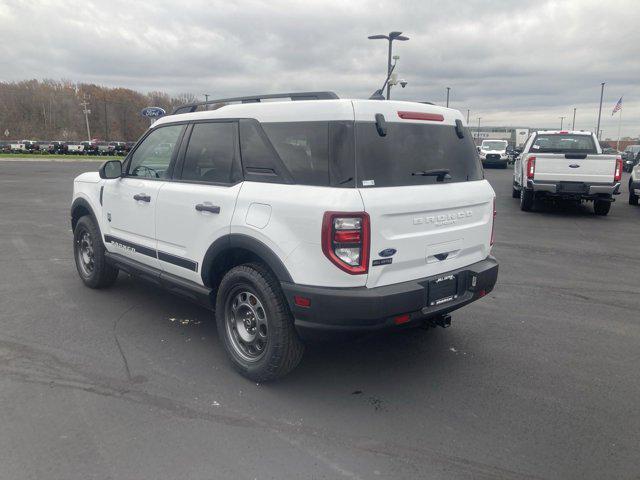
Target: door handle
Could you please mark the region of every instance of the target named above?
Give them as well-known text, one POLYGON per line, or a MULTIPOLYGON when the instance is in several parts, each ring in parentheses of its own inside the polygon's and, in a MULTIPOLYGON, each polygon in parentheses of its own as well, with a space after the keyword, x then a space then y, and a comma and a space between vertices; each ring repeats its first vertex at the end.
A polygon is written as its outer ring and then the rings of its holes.
POLYGON ((133 197, 133 199, 137 201, 150 202, 151 198, 149 195, 145 194, 135 194, 133 197))
POLYGON ((202 204, 198 204, 196 205, 195 206, 195 210, 199 212, 203 212, 204 211, 209 212, 215 214, 219 214, 220 212, 220 207, 218 206, 202 204))

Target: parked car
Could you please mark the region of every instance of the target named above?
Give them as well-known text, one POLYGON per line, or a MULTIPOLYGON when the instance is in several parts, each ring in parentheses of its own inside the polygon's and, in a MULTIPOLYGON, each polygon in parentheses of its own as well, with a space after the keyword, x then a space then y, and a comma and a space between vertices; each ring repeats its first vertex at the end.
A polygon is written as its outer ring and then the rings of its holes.
POLYGON ((118 141, 114 141, 109 143, 113 148, 114 155, 121 155, 125 156, 128 151, 127 146, 125 142, 118 141))
POLYGON ((622 159, 616 155, 603 155, 596 136, 591 133, 583 131, 540 131, 534 133, 528 140, 520 157, 514 165, 513 197, 520 199, 521 210, 528 211, 533 208, 535 198, 549 198, 571 200, 579 202, 594 201, 594 211, 596 215, 607 215, 614 200, 613 196, 619 194, 622 171, 622 159))
POLYGON ((84 154, 85 148, 83 142, 74 141, 67 143, 67 151, 69 154, 73 154, 78 155, 84 154))
POLYGON ((640 145, 628 145, 622 154, 622 158, 624 163, 624 171, 631 172, 635 165, 639 164, 640 158, 640 145))
POLYGON ((39 150, 39 146, 38 142, 31 140, 22 140, 15 143, 10 144, 10 150, 15 153, 31 153, 39 150))
POLYGON ((244 97, 215 110, 194 112, 198 104, 186 106, 154 122, 123 164, 115 159, 104 163, 98 172, 83 173, 74 180, 71 218, 75 261, 80 278, 91 289, 113 285, 121 269, 214 308, 220 340, 234 368, 257 382, 281 377, 297 365, 304 350, 303 339, 330 331, 362 333, 422 325, 450 325, 449 313, 486 295, 496 284, 498 264, 491 254, 494 233, 495 193, 483 175, 470 133, 460 111, 414 102, 339 99, 331 92, 278 95, 308 100, 257 102, 261 97, 244 97))
POLYGON ((89 155, 96 155, 99 153, 98 148, 98 142, 91 140, 93 141, 86 141, 82 142, 83 148, 84 146, 83 152, 84 154, 89 155))
POLYGON ((638 205, 640 196, 640 162, 638 162, 632 170, 629 181, 629 196, 628 200, 630 205, 638 205))
POLYGON ((479 155, 483 165, 486 166, 494 165, 506 169, 510 158, 507 151, 508 142, 504 140, 483 140, 479 151, 479 155))
POLYGON ((48 144, 48 145, 47 149, 49 153, 54 154, 66 154, 68 149, 67 150, 67 146, 66 142, 62 141, 53 141, 48 144))
POLYGON ((96 146, 97 152, 96 150, 96 154, 104 156, 111 156, 115 154, 115 147, 112 143, 104 142, 97 142, 96 146))
POLYGON ((0 141, 0 153, 10 153, 11 151, 11 143, 6 141, 0 141))

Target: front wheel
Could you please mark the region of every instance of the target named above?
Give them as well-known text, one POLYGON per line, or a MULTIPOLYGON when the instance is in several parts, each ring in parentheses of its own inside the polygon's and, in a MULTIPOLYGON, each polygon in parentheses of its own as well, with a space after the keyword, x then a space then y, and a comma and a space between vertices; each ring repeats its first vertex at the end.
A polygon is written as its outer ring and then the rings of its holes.
POLYGON ((118 269, 107 263, 105 256, 105 248, 102 242, 101 235, 98 227, 92 217, 87 215, 80 218, 77 223, 74 229, 74 256, 77 269, 79 275, 84 284, 91 288, 102 288, 110 286, 116 281, 118 274, 118 269))
POLYGON ((304 348, 295 330, 292 316, 278 282, 271 272, 260 264, 245 264, 233 268, 223 277, 217 293, 215 313, 219 336, 233 365, 242 375, 255 381, 268 381, 284 376, 296 367, 301 360, 304 348))
POLYGON ((599 200, 595 200, 594 203, 594 211, 595 215, 604 216, 605 216, 609 213, 611 206, 611 202, 607 201, 599 200))

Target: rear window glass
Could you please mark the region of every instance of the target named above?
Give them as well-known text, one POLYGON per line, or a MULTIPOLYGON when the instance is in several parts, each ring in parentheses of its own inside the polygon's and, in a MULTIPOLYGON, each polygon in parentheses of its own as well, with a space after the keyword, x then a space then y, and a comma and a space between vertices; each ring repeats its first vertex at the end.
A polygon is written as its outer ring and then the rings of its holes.
POLYGON ((468 129, 464 128, 464 138, 459 138, 453 125, 428 125, 413 123, 387 123, 387 134, 383 137, 379 135, 374 122, 357 122, 356 127, 356 162, 358 187, 382 187, 433 184, 438 182, 437 177, 423 174, 439 170, 447 170, 450 177, 446 182, 459 182, 481 180, 483 176, 476 149, 468 129))
POLYGON ((597 151, 592 135, 553 134, 538 134, 533 143, 530 150, 531 152, 546 153, 578 153, 595 154, 597 151))

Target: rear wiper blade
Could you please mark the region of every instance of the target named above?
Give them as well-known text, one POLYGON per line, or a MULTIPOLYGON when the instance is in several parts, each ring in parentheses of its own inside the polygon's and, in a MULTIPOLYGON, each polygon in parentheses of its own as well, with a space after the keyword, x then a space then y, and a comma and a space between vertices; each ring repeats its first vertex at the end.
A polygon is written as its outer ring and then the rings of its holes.
POLYGON ((450 170, 446 169, 431 169, 433 170, 419 171, 414 172, 410 175, 415 176, 435 176, 437 181, 441 182, 445 180, 451 180, 450 170))

